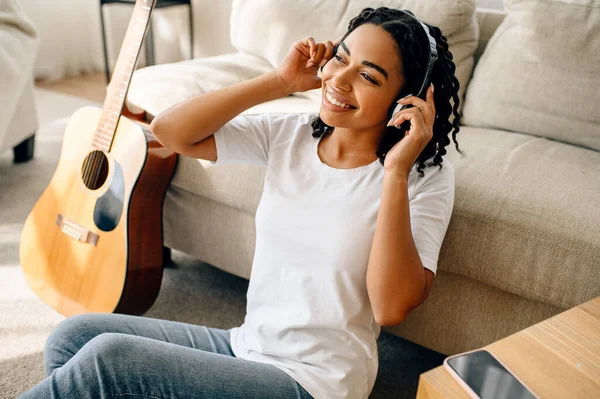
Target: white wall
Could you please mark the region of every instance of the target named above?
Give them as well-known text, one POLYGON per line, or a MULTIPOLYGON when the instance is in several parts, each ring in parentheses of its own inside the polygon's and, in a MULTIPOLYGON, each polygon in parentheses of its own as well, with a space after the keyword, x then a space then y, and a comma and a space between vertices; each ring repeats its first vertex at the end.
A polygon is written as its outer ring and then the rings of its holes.
MULTIPOLYGON (((33 20, 40 32, 41 42, 34 70, 35 77, 50 80, 56 80, 66 77, 94 71, 104 71, 104 62, 101 36, 99 0, 21 0, 29 16, 33 20)), ((152 16, 154 36, 155 59, 156 63, 165 63, 188 59, 190 54, 188 6, 178 6, 161 9, 155 9, 152 16)), ((194 53, 195 58, 218 54, 225 48, 235 51, 229 42, 229 26, 220 27, 225 34, 215 36, 208 20, 228 21, 228 15, 231 9, 231 1, 215 0, 193 0, 195 48, 194 53)), ((109 61, 111 68, 115 63, 133 10, 133 6, 118 4, 104 5, 109 61)), ((137 66, 145 66, 145 52, 142 45, 142 51, 137 66)))

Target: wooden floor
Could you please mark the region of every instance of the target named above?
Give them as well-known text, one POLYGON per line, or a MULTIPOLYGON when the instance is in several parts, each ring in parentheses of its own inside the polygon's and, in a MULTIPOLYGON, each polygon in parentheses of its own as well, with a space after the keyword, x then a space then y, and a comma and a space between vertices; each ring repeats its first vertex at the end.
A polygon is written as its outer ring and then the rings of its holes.
POLYGON ((87 99, 103 103, 106 95, 107 84, 105 74, 104 72, 95 72, 74 77, 66 78, 66 79, 54 82, 48 82, 36 80, 35 85, 37 87, 87 99))

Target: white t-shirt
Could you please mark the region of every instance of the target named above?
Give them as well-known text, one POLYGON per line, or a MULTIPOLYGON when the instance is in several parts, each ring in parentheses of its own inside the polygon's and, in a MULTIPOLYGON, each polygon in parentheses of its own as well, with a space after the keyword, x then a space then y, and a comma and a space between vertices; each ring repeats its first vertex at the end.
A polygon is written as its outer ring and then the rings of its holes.
MULTIPOLYGON (((368 398, 375 382, 378 370, 377 340, 381 328, 375 321, 367 292, 366 273, 382 191, 384 169, 379 160, 367 165, 352 169, 335 169, 323 163, 316 152, 318 139, 312 136, 311 122, 315 114, 306 113, 300 114, 269 113, 256 115, 239 115, 216 132, 217 161, 210 164, 242 163, 259 164, 267 167, 263 192, 256 214, 256 245, 247 294, 247 306, 244 324, 231 330, 231 346, 236 357, 272 364, 291 376, 316 399, 368 398)), ((454 201, 454 170, 446 158, 440 171, 438 166, 424 168, 425 177, 417 179, 416 165, 409 174, 408 194, 413 238, 423 265, 436 273, 439 251, 449 223, 454 201)))

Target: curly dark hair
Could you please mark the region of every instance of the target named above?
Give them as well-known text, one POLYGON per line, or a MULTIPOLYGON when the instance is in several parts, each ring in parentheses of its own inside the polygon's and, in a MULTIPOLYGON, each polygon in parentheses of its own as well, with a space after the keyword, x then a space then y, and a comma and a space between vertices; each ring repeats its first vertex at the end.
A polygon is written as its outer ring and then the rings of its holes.
MULTIPOLYGON (((451 143, 447 133, 451 132, 458 152, 464 156, 463 152, 459 149, 456 135, 459 131, 460 115, 458 111, 459 103, 459 82, 455 76, 455 66, 452 53, 448 49, 447 40, 438 27, 424 23, 437 44, 438 58, 433 65, 429 80, 435 86, 434 97, 436 116, 433 127, 433 137, 417 158, 419 176, 424 177, 423 167, 437 165, 442 168, 443 156, 447 153, 445 147, 451 143), (425 161, 433 156, 433 163, 425 166, 425 161)), ((340 41, 340 43, 354 30, 361 25, 369 23, 379 26, 388 31, 395 41, 402 59, 402 71, 405 82, 396 99, 412 93, 416 94, 424 78, 428 63, 429 41, 425 32, 411 11, 391 9, 386 7, 380 7, 376 9, 370 8, 363 9, 358 16, 351 20, 347 31, 340 41)), ((399 128, 392 126, 386 128, 376 153, 383 165, 388 151, 403 138, 410 125, 409 121, 404 121, 399 128)), ((333 132, 334 128, 324 123, 318 114, 312 121, 313 137, 320 137, 333 132)), ((334 49, 333 54, 337 54, 338 44, 334 49)), ((395 100, 390 107, 397 105, 395 100)))

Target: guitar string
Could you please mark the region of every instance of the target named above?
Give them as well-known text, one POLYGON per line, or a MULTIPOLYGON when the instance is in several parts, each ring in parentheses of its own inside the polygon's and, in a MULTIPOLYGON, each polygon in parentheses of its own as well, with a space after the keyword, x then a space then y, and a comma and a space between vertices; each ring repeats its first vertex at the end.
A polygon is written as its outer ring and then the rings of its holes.
POLYGON ((87 171, 86 172, 84 176, 84 179, 87 187, 90 188, 94 187, 93 183, 93 179, 92 177, 97 166, 98 160, 98 150, 97 149, 91 153, 88 157, 87 171))
POLYGON ((88 179, 91 172, 91 165, 90 167, 91 156, 93 156, 93 154, 88 154, 84 162, 83 173, 82 178, 83 176, 84 183, 86 184, 86 188, 88 185, 88 179))
POLYGON ((104 154, 99 150, 97 150, 94 154, 94 166, 92 170, 90 182, 91 186, 95 189, 93 190, 98 189, 97 184, 99 173, 98 171, 101 169, 102 159, 104 157, 99 154, 104 154))
POLYGON ((86 182, 89 189, 90 188, 91 189, 93 187, 92 182, 92 177, 96 162, 97 156, 97 150, 96 150, 91 154, 90 159, 90 167, 86 182))
MULTIPOLYGON (((97 159, 97 149, 89 154, 86 158, 84 165, 83 175, 82 176, 86 187, 91 187, 91 177, 94 170, 97 159)), ((98 128, 95 133, 96 137, 98 134, 98 128)))
MULTIPOLYGON (((93 187, 97 187, 98 183, 102 170, 103 166, 108 162, 104 153, 100 151, 98 154, 99 158, 99 161, 95 170, 94 169, 93 178, 93 187)), ((110 150, 110 146, 109 145, 108 151, 110 150)), ((111 140, 111 144, 112 146, 112 142, 111 140)))
POLYGON ((103 153, 99 150, 97 150, 95 154, 95 161, 92 175, 93 177, 91 182, 92 186, 95 189, 99 188, 97 184, 98 180, 99 172, 97 171, 101 170, 101 168, 103 161, 103 153))
POLYGON ((92 158, 91 173, 90 171, 89 182, 91 188, 92 186, 95 190, 96 188, 96 183, 94 178, 92 177, 95 175, 95 171, 97 170, 100 158, 101 151, 98 148, 93 154, 92 158))

